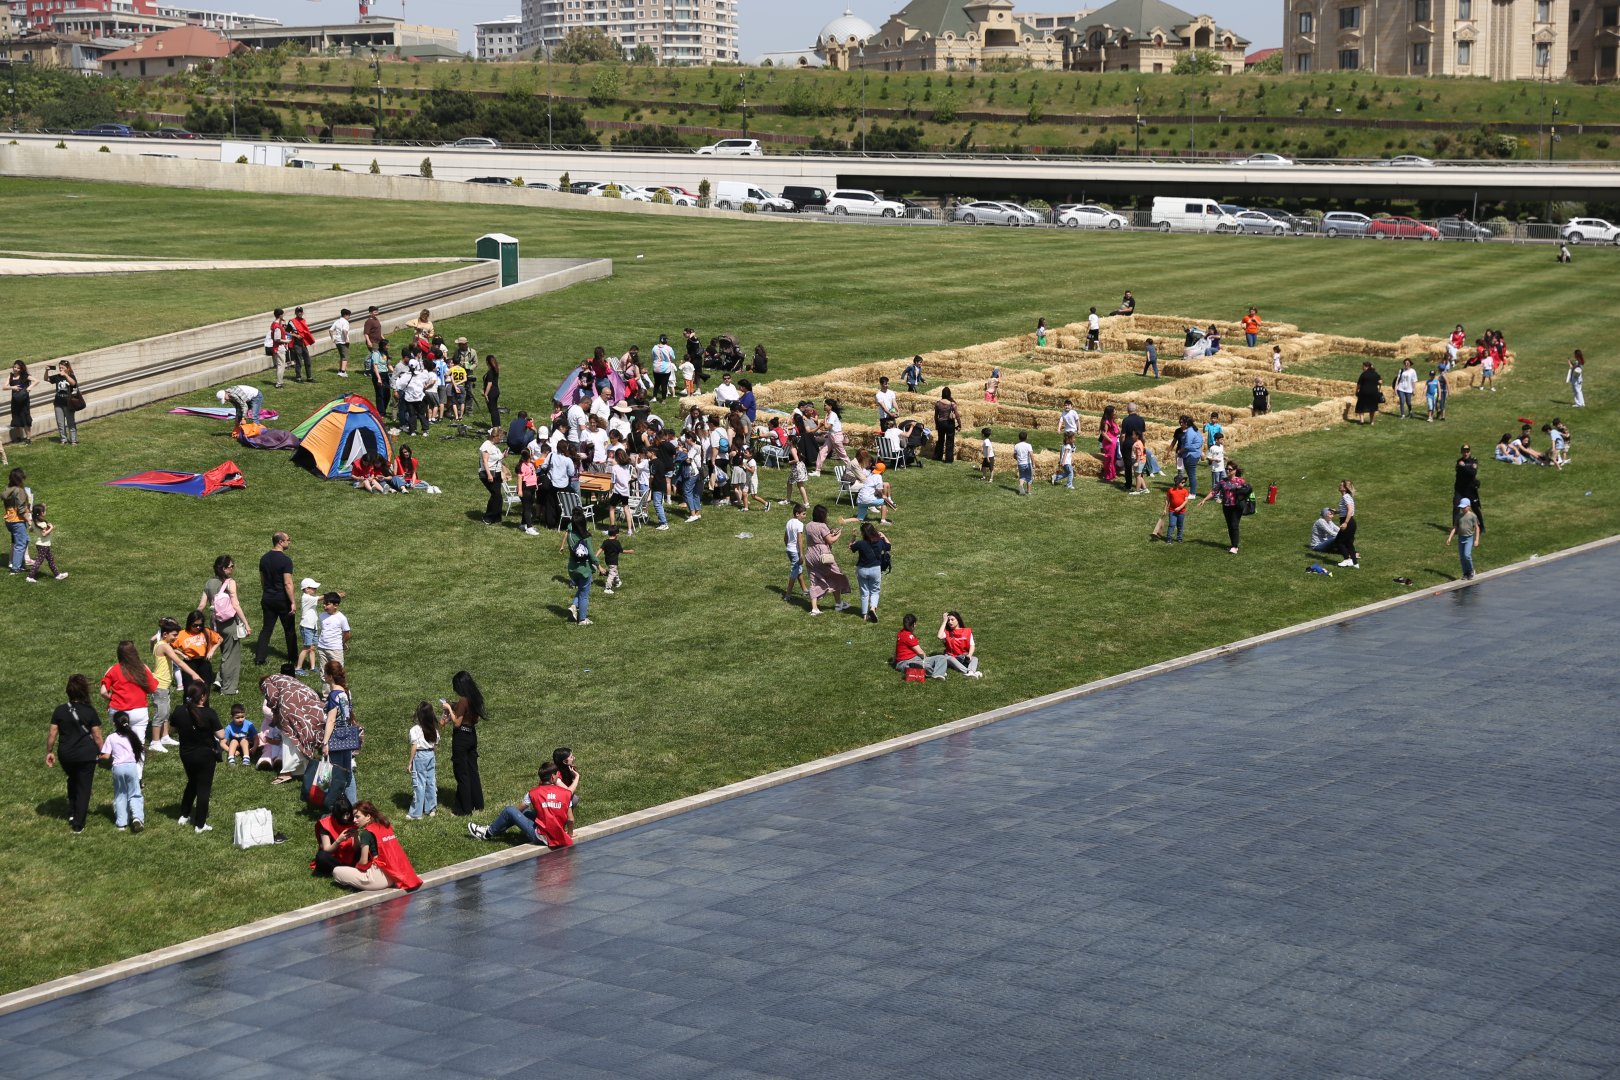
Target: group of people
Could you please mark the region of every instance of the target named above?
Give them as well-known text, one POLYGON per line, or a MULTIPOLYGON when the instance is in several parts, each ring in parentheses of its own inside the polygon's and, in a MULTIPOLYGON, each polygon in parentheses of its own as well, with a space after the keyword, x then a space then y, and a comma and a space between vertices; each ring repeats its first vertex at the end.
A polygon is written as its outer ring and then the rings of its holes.
MULTIPOLYGON (((86 407, 82 391, 71 361, 63 360, 56 364, 46 366, 44 379, 53 386, 52 401, 59 444, 77 445, 77 414, 86 407)), ((7 387, 10 395, 9 440, 12 444, 29 445, 32 441, 33 417, 31 396, 35 381, 25 361, 17 360, 11 367, 8 374, 7 387)), ((4 443, 0 443, 0 464, 9 464, 4 443)))
POLYGON ((1532 464, 1562 469, 1570 460, 1571 433, 1560 417, 1554 417, 1550 423, 1542 424, 1540 431, 1547 437, 1548 445, 1544 450, 1533 445, 1533 423, 1522 421, 1518 433, 1504 432, 1495 447, 1494 456, 1497 461, 1515 464, 1532 464))

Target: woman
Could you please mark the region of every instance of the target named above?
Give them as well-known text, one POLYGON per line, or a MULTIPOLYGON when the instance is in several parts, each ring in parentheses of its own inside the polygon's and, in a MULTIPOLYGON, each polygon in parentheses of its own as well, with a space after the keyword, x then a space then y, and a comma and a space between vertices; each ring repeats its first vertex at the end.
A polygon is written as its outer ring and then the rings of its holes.
POLYGON ((10 391, 10 439, 12 443, 30 444, 32 422, 30 393, 33 380, 29 374, 26 364, 19 360, 12 366, 7 384, 10 391))
POLYGON ((895 654, 892 663, 896 670, 903 672, 908 668, 920 667, 928 678, 944 679, 947 659, 943 653, 929 656, 924 652, 915 633, 917 619, 914 614, 908 613, 903 616, 901 631, 897 634, 895 654))
POLYGON ((860 527, 860 538, 851 544, 849 548, 857 554, 857 580, 860 593, 862 618, 867 622, 878 623, 878 608, 881 592, 883 562, 890 549, 890 544, 886 536, 870 522, 863 522, 860 527))
POLYGON ((100 695, 108 701, 110 710, 127 712, 136 735, 145 743, 150 716, 148 704, 148 695, 158 690, 158 682, 152 671, 141 662, 134 641, 124 640, 119 643, 116 652, 116 661, 105 673, 100 684, 100 695))
POLYGON ((59 439, 63 445, 77 445, 77 414, 84 406, 76 374, 70 361, 63 360, 56 366, 56 370, 47 369, 46 380, 54 385, 53 404, 59 439))
POLYGON ((1370 424, 1375 423, 1379 405, 1382 403, 1381 378, 1370 361, 1363 361, 1363 368, 1356 381, 1356 398, 1354 408, 1359 423, 1370 424), (1368 419, 1362 420, 1363 415, 1368 419))
POLYGON ((810 615, 822 615, 819 603, 821 597, 830 593, 833 598, 836 612, 847 610, 849 606, 841 597, 850 590, 849 581, 837 564, 833 552, 833 545, 840 539, 842 532, 828 526, 828 511, 825 505, 819 504, 813 508, 811 524, 805 530, 806 556, 810 572, 810 615))
POLYGON ((214 562, 212 576, 205 582, 198 606, 204 617, 204 625, 218 632, 220 640, 216 655, 217 669, 215 685, 223 695, 233 696, 238 693, 241 664, 241 642, 252 633, 245 609, 240 600, 238 585, 234 576, 235 566, 233 556, 222 553, 214 562))
POLYGON ((825 426, 827 433, 826 442, 822 445, 819 456, 812 471, 818 473, 825 460, 830 457, 847 465, 850 460, 846 450, 840 404, 836 399, 828 398, 823 401, 826 408, 825 426))
POLYGON ((498 405, 500 394, 499 382, 500 368, 495 354, 490 354, 486 356, 486 369, 482 379, 482 392, 489 411, 491 424, 498 427, 500 423, 500 411, 498 405))
POLYGON ((277 673, 260 676, 259 685, 263 698, 262 712, 266 727, 274 726, 283 733, 280 774, 272 781, 273 785, 289 783, 303 775, 302 795, 306 800, 319 763, 325 718, 322 698, 311 688, 296 678, 290 663, 277 673))
POLYGON ((954 462, 954 445, 956 432, 961 422, 960 413, 949 387, 943 387, 934 408, 934 418, 936 434, 936 442, 934 456, 934 460, 949 463, 954 462))
POLYGON ((208 702, 208 688, 199 682, 188 685, 185 693, 185 702, 173 713, 172 722, 179 737, 179 754, 187 779, 180 806, 179 825, 193 824, 195 834, 213 831, 207 821, 216 764, 224 755, 224 728, 208 702))
POLYGON ((218 686, 215 674, 215 659, 223 644, 222 635, 204 626, 204 613, 198 609, 188 613, 185 628, 179 634, 174 643, 174 647, 185 660, 186 669, 197 679, 212 687, 218 686))
POLYGON ((1100 424, 1099 451, 1102 462, 1101 481, 1111 483, 1119 477, 1119 454, 1120 426, 1115 417, 1115 406, 1111 404, 1105 407, 1100 424))
POLYGON ((1200 501, 1204 504, 1214 498, 1219 498, 1229 537, 1229 554, 1239 554, 1241 522, 1252 488, 1243 477, 1243 470, 1236 463, 1229 463, 1225 476, 1213 485, 1211 491, 1200 501))
POLYGON ((484 798, 478 766, 478 751, 477 725, 484 717, 484 699, 470 673, 461 670, 453 676, 452 687, 458 698, 454 704, 440 700, 445 723, 452 727, 452 761, 456 790, 452 813, 456 816, 464 816, 484 810, 484 798))
POLYGON ((418 338, 430 343, 434 335, 434 325, 428 309, 423 309, 417 318, 409 321, 405 325, 415 331, 418 338))
POLYGON ((946 663, 970 678, 982 678, 975 653, 976 644, 972 630, 966 626, 959 612, 949 611, 944 614, 937 636, 944 643, 946 663))
POLYGON ((480 446, 479 478, 489 494, 482 521, 487 525, 499 524, 504 516, 502 485, 505 476, 503 461, 505 452, 502 442, 503 432, 499 426, 489 428, 486 440, 480 446))
POLYGON ((436 815, 437 798, 436 779, 436 753, 439 736, 438 717, 428 702, 422 700, 417 707, 413 725, 408 734, 409 748, 406 773, 411 776, 413 794, 406 820, 418 820, 436 815))
POLYGON ((390 823, 370 801, 363 801, 354 806, 355 834, 355 862, 353 866, 336 866, 332 876, 339 885, 362 891, 379 891, 393 886, 409 892, 423 884, 398 841, 390 823))
POLYGON ((575 591, 574 599, 569 606, 569 612, 579 626, 592 625, 588 615, 588 607, 594 572, 601 569, 601 565, 597 559, 591 539, 589 519, 584 510, 577 510, 571 520, 565 544, 568 555, 567 571, 575 591))
POLYGON ((98 715, 90 703, 88 679, 77 672, 68 678, 66 685, 67 700, 53 711, 47 733, 45 766, 53 769, 59 762, 66 777, 68 814, 71 828, 76 835, 84 831, 90 801, 97 758, 102 753, 103 741, 98 715))
POLYGON ((1342 480, 1339 486, 1341 497, 1338 509, 1340 530, 1334 541, 1333 550, 1345 556, 1338 566, 1359 568, 1359 551, 1356 545, 1357 522, 1354 484, 1347 480, 1342 480))
POLYGON ((328 806, 328 813, 317 821, 314 829, 318 847, 310 866, 313 875, 331 877, 338 866, 353 866, 355 859, 355 835, 356 831, 353 806, 345 797, 338 796, 328 806))
POLYGON ((1583 385, 1584 357, 1581 349, 1575 349, 1569 364, 1569 371, 1567 380, 1571 390, 1574 407, 1585 407, 1583 385))
POLYGON ((1506 463, 1523 464, 1524 460, 1513 440, 1511 432, 1504 432, 1495 446, 1494 451, 1495 460, 1506 463))
POLYGON ((748 370, 755 374, 763 374, 768 372, 768 354, 762 343, 756 345, 748 370))
POLYGON ((362 735, 353 717, 352 702, 348 691, 346 672, 342 663, 336 660, 328 660, 323 669, 323 678, 328 688, 324 705, 326 718, 322 740, 323 754, 332 767, 332 774, 325 790, 329 795, 334 792, 345 794, 351 804, 357 801, 357 786, 354 773, 354 755, 361 748, 362 735))
POLYGON ((144 797, 142 789, 144 750, 130 727, 127 712, 114 712, 111 718, 115 731, 101 745, 101 759, 111 769, 114 787, 114 816, 116 828, 120 831, 128 829, 134 833, 144 831, 144 797))
POLYGON ((1469 499, 1471 508, 1483 529, 1484 524, 1478 484, 1478 461, 1473 457, 1469 444, 1464 444, 1461 448, 1459 458, 1455 465, 1454 488, 1452 500, 1452 515, 1454 528, 1460 515, 1457 509, 1463 499, 1469 499))
POLYGON ((3 492, 4 519, 11 538, 11 554, 9 572, 13 575, 23 571, 29 539, 28 521, 30 516, 32 498, 27 488, 25 471, 19 467, 10 471, 8 483, 3 492))

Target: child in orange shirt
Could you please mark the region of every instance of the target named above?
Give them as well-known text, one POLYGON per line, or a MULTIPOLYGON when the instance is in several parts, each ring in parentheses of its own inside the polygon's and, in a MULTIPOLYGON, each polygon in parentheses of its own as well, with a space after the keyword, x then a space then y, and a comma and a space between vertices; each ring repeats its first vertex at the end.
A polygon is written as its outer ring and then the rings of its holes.
POLYGON ((1164 538, 1167 543, 1182 543, 1185 516, 1190 494, 1185 474, 1178 471, 1171 486, 1167 491, 1166 513, 1168 523, 1164 538))

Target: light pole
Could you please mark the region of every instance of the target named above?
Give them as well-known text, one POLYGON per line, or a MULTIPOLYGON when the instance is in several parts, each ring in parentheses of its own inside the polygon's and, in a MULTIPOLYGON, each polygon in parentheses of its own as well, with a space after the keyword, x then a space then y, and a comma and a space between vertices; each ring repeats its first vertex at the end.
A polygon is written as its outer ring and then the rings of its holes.
POLYGON ((16 73, 16 66, 17 62, 14 58, 5 60, 10 76, 10 84, 8 90, 10 104, 11 128, 14 132, 18 130, 18 105, 16 73))
POLYGON ((374 72, 375 108, 376 113, 373 137, 373 145, 379 144, 383 123, 383 108, 382 104, 383 90, 381 79, 380 56, 373 48, 371 66, 374 72))
POLYGON ((543 38, 542 43, 546 66, 547 94, 547 106, 546 111, 548 139, 547 144, 548 151, 554 149, 553 116, 552 76, 549 38, 543 38))
POLYGON ((746 140, 748 132, 748 107, 746 97, 746 89, 745 76, 739 76, 737 88, 741 97, 742 129, 742 137, 746 140))
POLYGON ((224 61, 230 81, 230 89, 232 134, 233 138, 237 138, 237 82, 235 68, 235 57, 232 50, 232 44, 228 28, 223 32, 227 43, 227 54, 224 61))
POLYGON ((866 102, 868 71, 864 62, 864 40, 858 45, 858 52, 862 69, 862 85, 861 108, 862 115, 861 124, 861 153, 863 157, 866 152, 867 121, 866 102))
POLYGON ((1141 108, 1143 99, 1141 86, 1137 86, 1134 102, 1135 106, 1135 125, 1134 129, 1135 141, 1135 156, 1139 158, 1141 150, 1141 131, 1142 125, 1141 108))

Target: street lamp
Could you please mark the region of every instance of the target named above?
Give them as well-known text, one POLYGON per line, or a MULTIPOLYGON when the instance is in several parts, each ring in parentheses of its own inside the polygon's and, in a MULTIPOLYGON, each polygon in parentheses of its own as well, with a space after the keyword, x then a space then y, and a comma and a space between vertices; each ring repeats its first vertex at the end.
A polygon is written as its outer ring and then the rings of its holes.
POLYGON ((1142 124, 1141 109, 1143 100, 1142 88, 1138 85, 1134 99, 1135 107, 1135 156, 1140 158, 1141 148, 1141 134, 1142 124))
POLYGON ((746 98, 746 91, 745 76, 739 76, 737 88, 741 98, 742 126, 742 137, 746 140, 748 132, 748 106, 746 98))
POLYGON ((552 76, 549 38, 543 37, 542 42, 543 53, 545 58, 547 86, 547 104, 546 113, 548 138, 547 143, 548 150, 554 149, 553 118, 552 76))
POLYGON ((861 126, 861 153, 863 157, 866 152, 867 121, 866 102, 868 71, 864 62, 864 40, 858 45, 858 52, 862 69, 861 126))
POLYGON ((381 80, 380 56, 373 47, 371 65, 374 72, 375 107, 376 113, 373 137, 373 145, 379 144, 383 123, 383 89, 381 80))
POLYGON ((8 69, 10 77, 10 83, 8 93, 10 104, 11 128, 14 132, 18 130, 18 96, 16 76, 16 69, 17 61, 13 59, 5 59, 5 63, 8 69))

